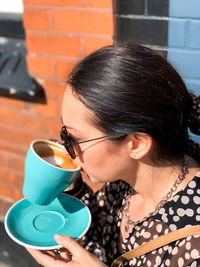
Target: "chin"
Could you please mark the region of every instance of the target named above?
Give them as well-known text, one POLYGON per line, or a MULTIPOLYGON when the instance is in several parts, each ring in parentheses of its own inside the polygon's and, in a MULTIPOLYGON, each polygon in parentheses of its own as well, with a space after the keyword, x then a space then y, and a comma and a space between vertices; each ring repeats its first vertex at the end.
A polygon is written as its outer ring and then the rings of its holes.
POLYGON ((87 176, 87 177, 90 181, 94 183, 98 183, 99 181, 99 180, 92 176, 88 175, 87 176))
POLYGON ((106 180, 102 178, 98 178, 91 175, 88 175, 87 173, 87 177, 89 180, 90 181, 94 183, 103 183, 108 182, 106 180))

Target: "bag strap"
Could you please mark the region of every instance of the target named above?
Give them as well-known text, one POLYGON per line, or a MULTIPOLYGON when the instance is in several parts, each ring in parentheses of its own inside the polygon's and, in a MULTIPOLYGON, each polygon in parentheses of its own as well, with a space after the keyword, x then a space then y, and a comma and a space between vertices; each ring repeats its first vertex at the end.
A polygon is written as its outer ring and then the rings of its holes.
POLYGON ((196 234, 200 234, 200 225, 194 225, 196 226, 185 227, 187 228, 182 228, 160 236, 157 238, 147 242, 144 244, 134 249, 123 254, 113 261, 111 267, 116 267, 120 264, 126 260, 130 260, 131 259, 145 254, 154 250, 158 248, 166 245, 180 239, 196 234))

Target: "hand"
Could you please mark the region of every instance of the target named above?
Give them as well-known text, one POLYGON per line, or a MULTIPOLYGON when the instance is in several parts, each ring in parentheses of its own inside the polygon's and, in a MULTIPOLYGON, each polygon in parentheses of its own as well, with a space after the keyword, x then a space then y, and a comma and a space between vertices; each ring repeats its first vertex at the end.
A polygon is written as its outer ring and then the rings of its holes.
POLYGON ((97 257, 90 253, 82 247, 72 238, 68 236, 63 236, 56 234, 55 237, 56 242, 60 245, 66 249, 62 249, 60 255, 57 255, 52 251, 47 252, 47 254, 44 254, 40 251, 34 249, 26 248, 31 255, 35 258, 38 263, 45 267, 84 267, 88 266, 97 267, 106 267, 106 265, 100 261, 97 257), (72 260, 70 261, 69 253, 72 254, 72 260))

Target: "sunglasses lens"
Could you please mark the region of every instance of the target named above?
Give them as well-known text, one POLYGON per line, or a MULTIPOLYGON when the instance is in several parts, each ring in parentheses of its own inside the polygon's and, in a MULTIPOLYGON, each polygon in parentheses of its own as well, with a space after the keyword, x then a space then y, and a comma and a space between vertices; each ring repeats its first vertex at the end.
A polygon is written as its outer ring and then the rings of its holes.
POLYGON ((62 142, 66 149, 72 159, 75 159, 76 157, 73 147, 73 143, 69 136, 68 137, 66 129, 62 129, 60 132, 60 135, 62 142))
POLYGON ((76 158, 75 153, 73 147, 74 146, 70 146, 66 148, 68 149, 67 150, 72 159, 75 159, 76 158))

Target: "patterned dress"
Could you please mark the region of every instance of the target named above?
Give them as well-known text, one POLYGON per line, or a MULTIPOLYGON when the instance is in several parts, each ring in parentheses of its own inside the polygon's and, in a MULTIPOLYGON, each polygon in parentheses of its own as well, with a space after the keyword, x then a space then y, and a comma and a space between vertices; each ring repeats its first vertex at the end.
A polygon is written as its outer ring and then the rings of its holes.
MULTIPOLYGON (((188 183, 186 187, 173 196, 173 198, 169 201, 155 214, 147 219, 139 221, 131 231, 126 239, 120 243, 120 228, 122 217, 122 207, 126 196, 130 188, 128 184, 120 180, 115 182, 105 184, 102 189, 94 194, 86 185, 81 200, 90 208, 92 215, 92 223, 90 228, 83 240, 83 244, 86 249, 94 254, 107 265, 110 266, 113 260, 123 253, 132 249, 159 236, 178 229, 192 225, 196 225, 200 223, 200 170, 193 179, 188 183)), ((184 266, 193 267, 200 266, 200 234, 195 236, 184 238, 141 256, 125 262, 122 266, 139 266, 143 267, 150 266, 159 266, 163 267, 167 266, 180 267, 184 266)))

